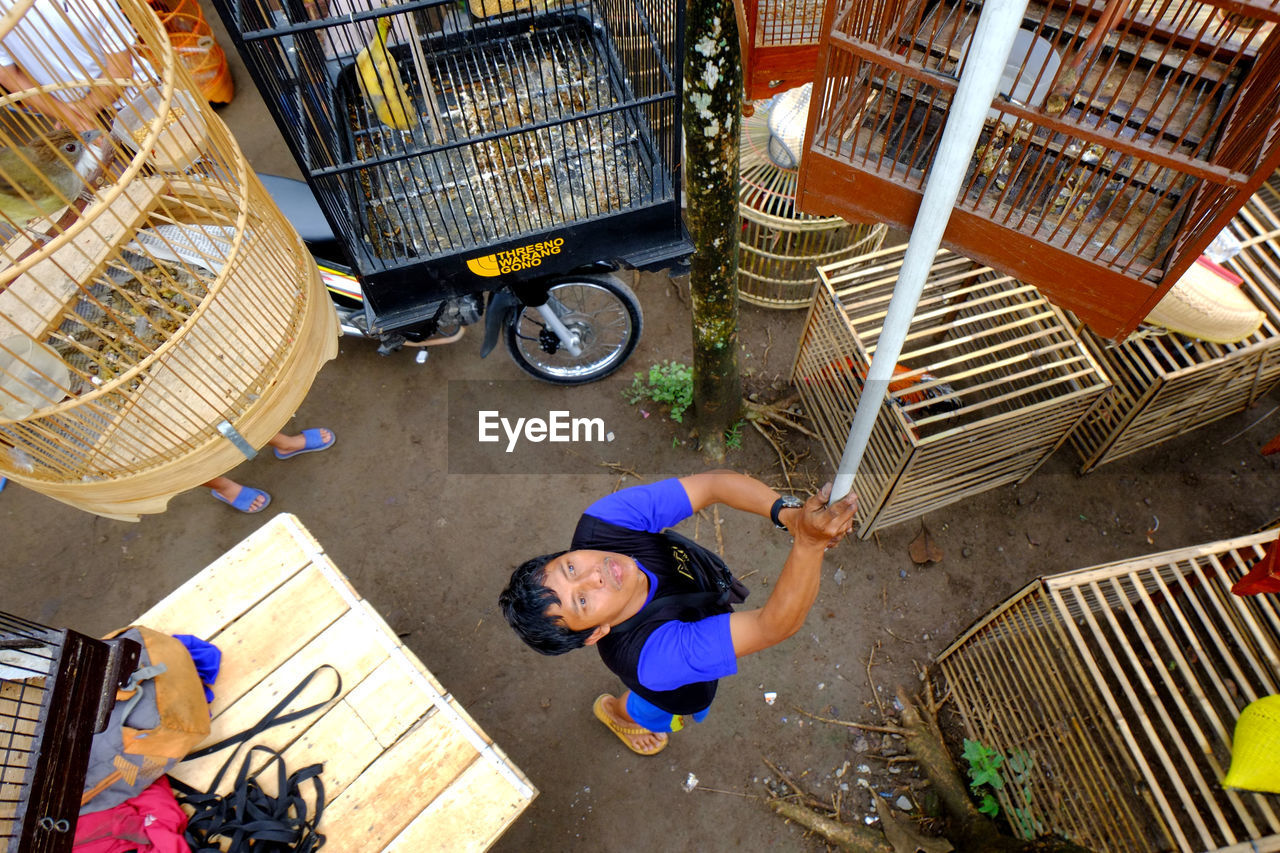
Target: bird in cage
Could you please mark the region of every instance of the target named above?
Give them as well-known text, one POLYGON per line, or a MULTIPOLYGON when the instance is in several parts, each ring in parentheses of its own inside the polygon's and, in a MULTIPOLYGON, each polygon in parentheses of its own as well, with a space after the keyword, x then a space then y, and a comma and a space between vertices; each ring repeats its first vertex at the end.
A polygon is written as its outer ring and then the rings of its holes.
POLYGON ((411 130, 418 122, 412 111, 412 102, 403 84, 397 63, 387 50, 387 38, 390 27, 390 18, 384 17, 378 20, 376 34, 372 42, 357 54, 356 62, 359 84, 363 94, 373 108, 378 120, 389 127, 401 130, 411 130))
POLYGON ((58 130, 19 146, 10 147, 0 151, 0 213, 16 226, 23 227, 33 219, 51 215, 73 203, 89 183, 100 163, 92 144, 102 133, 93 129, 80 135, 64 130, 58 130))
POLYGON ((1080 82, 1089 59, 1105 41, 1107 36, 1119 25, 1129 4, 1127 0, 1108 0, 1098 19, 1094 23, 1089 34, 1081 46, 1070 55, 1063 64, 1056 81, 1045 101, 1045 110, 1049 115, 1060 116, 1071 106, 1075 91, 1080 82))

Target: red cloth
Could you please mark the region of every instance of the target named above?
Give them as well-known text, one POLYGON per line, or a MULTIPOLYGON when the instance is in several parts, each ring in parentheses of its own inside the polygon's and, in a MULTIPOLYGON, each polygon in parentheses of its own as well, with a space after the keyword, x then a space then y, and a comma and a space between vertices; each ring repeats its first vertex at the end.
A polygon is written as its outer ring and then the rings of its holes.
POLYGON ((139 853, 192 853, 183 835, 187 824, 187 817, 178 804, 165 776, 161 776, 140 794, 112 808, 79 816, 76 827, 74 853, 124 853, 135 850, 139 853))

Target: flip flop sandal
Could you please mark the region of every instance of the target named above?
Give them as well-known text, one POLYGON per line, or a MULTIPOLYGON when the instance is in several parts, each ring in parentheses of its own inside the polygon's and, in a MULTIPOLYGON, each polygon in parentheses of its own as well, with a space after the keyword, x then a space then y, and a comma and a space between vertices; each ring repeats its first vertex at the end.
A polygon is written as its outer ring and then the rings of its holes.
POLYGON ((213 497, 219 501, 224 503, 243 513, 251 514, 261 512, 271 503, 271 496, 264 491, 243 485, 239 493, 234 501, 229 501, 215 490, 210 490, 213 497), (252 504, 258 496, 266 497, 263 503, 258 509, 251 509, 252 504))
POLYGON ((325 450, 333 446, 336 441, 336 435, 330 429, 330 438, 326 443, 322 437, 322 430, 318 428, 311 428, 303 430, 302 434, 305 440, 305 446, 301 449, 282 454, 279 450, 273 448, 276 458, 282 460, 288 459, 300 454, 325 450))
POLYGON ((652 756, 663 750, 668 745, 669 739, 666 733, 656 733, 642 727, 623 724, 616 721, 604 707, 604 701, 611 696, 606 693, 597 697, 593 705, 593 714, 616 735, 617 735, 628 748, 635 753, 644 756, 652 756), (628 737, 643 734, 655 734, 662 740, 657 747, 645 750, 636 747, 628 737))

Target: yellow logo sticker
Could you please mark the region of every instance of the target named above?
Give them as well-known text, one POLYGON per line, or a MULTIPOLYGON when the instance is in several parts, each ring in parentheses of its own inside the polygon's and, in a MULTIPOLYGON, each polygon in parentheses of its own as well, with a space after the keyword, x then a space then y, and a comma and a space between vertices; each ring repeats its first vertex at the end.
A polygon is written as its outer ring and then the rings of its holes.
POLYGON ((564 238, 555 239, 521 246, 514 249, 467 260, 467 266, 474 274, 484 277, 494 277, 538 266, 542 263, 543 258, 560 253, 564 243, 564 238))

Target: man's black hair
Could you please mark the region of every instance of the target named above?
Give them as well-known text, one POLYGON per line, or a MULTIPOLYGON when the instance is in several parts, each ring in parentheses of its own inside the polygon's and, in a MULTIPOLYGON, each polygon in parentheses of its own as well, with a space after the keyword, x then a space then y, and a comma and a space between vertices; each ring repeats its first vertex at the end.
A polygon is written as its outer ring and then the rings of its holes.
POLYGON ((546 615, 546 611, 551 605, 561 603, 558 595, 543 584, 546 564, 568 552, 562 551, 529 559, 514 570, 508 585, 500 594, 499 605, 507 621, 526 644, 544 655, 559 655, 583 647, 593 628, 574 631, 565 626, 561 618, 546 615))

